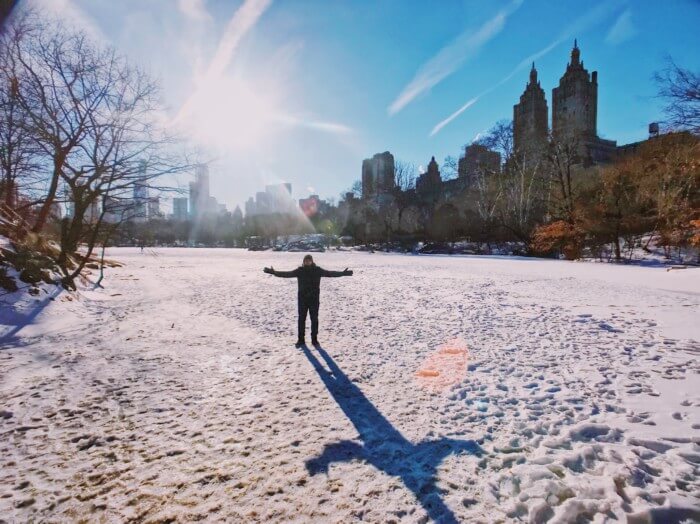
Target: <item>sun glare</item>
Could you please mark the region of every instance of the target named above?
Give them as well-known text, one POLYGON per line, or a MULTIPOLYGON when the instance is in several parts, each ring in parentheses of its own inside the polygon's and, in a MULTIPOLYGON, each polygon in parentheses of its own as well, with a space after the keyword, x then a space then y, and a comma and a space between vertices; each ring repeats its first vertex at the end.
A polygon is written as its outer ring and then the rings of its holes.
POLYGON ((264 144, 268 145, 274 130, 276 96, 262 89, 253 89, 244 79, 230 78, 220 78, 200 87, 192 99, 186 112, 180 122, 184 129, 190 132, 194 139, 198 142, 220 150, 250 150, 264 144))

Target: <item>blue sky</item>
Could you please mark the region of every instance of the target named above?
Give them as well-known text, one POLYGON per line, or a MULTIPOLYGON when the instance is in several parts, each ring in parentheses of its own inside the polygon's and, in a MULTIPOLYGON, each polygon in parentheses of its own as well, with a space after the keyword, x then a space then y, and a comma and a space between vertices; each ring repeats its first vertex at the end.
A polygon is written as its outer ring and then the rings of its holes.
MULTIPOLYGON (((360 177, 362 159, 387 149, 402 160, 425 166, 433 154, 440 163, 446 155, 458 156, 461 148, 498 121, 512 118, 512 109, 526 85, 530 61, 534 57, 551 112, 551 91, 565 70, 574 38, 578 39, 585 67, 599 74, 598 135, 624 143, 644 139, 648 123, 660 118, 660 106, 652 76, 669 54, 680 65, 697 70, 700 66, 700 2, 690 0, 652 1, 443 0, 436 2, 409 0, 244 0, 26 0, 51 15, 70 20, 96 38, 114 46, 160 79, 171 122, 206 156, 215 159, 211 166, 212 194, 231 208, 270 183, 291 181, 295 197, 307 196, 310 191, 335 198, 360 177)), ((186 186, 187 176, 176 182, 186 186)))

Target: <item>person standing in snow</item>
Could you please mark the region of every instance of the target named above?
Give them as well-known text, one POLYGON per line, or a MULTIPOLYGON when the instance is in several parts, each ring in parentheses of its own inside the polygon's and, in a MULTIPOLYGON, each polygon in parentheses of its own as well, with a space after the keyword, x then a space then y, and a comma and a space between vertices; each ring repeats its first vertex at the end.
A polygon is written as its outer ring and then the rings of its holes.
POLYGON ((268 274, 284 278, 297 278, 298 284, 298 339, 294 347, 301 348, 305 343, 305 327, 307 312, 310 314, 312 343, 315 347, 319 345, 317 337, 318 331, 318 319, 320 291, 320 277, 331 277, 352 276, 354 272, 347 268, 343 271, 329 271, 316 266, 311 255, 307 254, 303 260, 303 265, 292 271, 277 271, 272 267, 265 267, 263 271, 268 274))

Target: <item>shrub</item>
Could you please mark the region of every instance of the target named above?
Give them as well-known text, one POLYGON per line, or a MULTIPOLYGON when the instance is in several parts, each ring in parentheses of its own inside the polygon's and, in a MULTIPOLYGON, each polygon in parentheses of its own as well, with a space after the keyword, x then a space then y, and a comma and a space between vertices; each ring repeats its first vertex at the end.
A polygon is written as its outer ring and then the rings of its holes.
POLYGON ((31 284, 35 284, 43 280, 43 276, 40 269, 32 267, 33 268, 26 268, 21 271, 19 277, 23 282, 31 284))
POLYGON ((7 275, 7 269, 4 267, 0 267, 0 287, 1 287, 10 292, 17 291, 18 287, 15 280, 11 277, 7 275))
POLYGON ((577 226, 563 220, 559 220, 545 225, 539 226, 535 229, 531 245, 531 249, 535 254, 544 255, 551 255, 557 253, 562 253, 567 260, 574 260, 580 258, 582 250, 584 237, 583 231, 577 226))

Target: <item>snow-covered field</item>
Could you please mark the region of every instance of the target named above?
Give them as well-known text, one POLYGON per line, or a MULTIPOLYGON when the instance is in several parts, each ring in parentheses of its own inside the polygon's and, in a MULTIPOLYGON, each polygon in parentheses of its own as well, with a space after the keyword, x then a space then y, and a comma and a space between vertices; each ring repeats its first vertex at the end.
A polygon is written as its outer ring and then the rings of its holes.
POLYGON ((237 522, 410 522, 577 521, 669 522, 700 519, 700 269, 678 270, 494 257, 443 257, 345 253, 316 254, 317 263, 329 269, 354 268, 355 276, 322 281, 320 349, 295 349, 296 282, 262 274, 263 265, 289 270, 300 263, 301 254, 194 249, 112 250, 108 255, 127 264, 108 271, 104 290, 39 297, 0 307, 0 521, 159 522, 201 520, 237 522))

